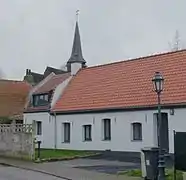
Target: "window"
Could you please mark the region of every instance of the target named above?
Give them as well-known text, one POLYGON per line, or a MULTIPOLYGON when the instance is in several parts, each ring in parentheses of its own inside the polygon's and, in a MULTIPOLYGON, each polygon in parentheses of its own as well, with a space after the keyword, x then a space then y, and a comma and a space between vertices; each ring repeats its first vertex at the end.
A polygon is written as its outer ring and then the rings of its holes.
POLYGON ((132 137, 133 135, 132 140, 136 140, 141 141, 142 139, 142 124, 140 123, 133 123, 132 126, 132 137))
POLYGON ((48 102, 49 101, 49 97, 48 94, 45 94, 44 96, 44 100, 48 102))
POLYGON ((103 138, 105 140, 111 140, 111 120, 109 119, 104 119, 103 122, 103 133, 104 131, 103 138))
POLYGON ((83 127, 84 137, 84 141, 92 141, 91 129, 91 125, 84 125, 83 127))
POLYGON ((70 143, 70 123, 63 123, 63 142, 66 143, 70 143))
POLYGON ((48 104, 49 102, 49 95, 47 94, 44 94, 40 95, 33 95, 33 106, 43 106, 48 104))
POLYGON ((42 122, 40 121, 36 121, 36 134, 38 135, 42 135, 42 122))
POLYGON ((39 97, 39 96, 34 95, 33 98, 33 105, 36 106, 38 105, 39 97))

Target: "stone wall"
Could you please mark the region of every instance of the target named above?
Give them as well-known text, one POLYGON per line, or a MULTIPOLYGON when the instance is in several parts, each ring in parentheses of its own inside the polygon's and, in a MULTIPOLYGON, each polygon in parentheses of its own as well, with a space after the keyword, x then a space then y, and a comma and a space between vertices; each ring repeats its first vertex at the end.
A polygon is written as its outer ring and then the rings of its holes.
POLYGON ((11 157, 26 159, 34 159, 34 154, 35 150, 34 143, 33 128, 32 124, 9 124, 11 125, 5 124, 0 124, 0 156, 4 156, 11 157))

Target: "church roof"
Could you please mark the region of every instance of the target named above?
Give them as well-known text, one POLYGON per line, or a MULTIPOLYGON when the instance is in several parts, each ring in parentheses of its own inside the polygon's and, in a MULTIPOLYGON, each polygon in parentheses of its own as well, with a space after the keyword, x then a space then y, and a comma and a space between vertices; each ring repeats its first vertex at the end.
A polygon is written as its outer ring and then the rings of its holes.
POLYGON ((152 78, 157 71, 163 74, 165 80, 164 85, 164 90, 162 93, 162 105, 181 104, 186 104, 186 79, 185 81, 186 73, 186 50, 182 50, 180 51, 165 53, 129 60, 108 64, 86 68, 79 71, 76 76, 75 75, 54 107, 52 111, 64 113, 69 112, 80 112, 93 111, 107 109, 121 109, 147 107, 155 107, 157 103, 157 94, 153 91, 152 78))
POLYGON ((79 30, 78 22, 76 22, 75 32, 74 37, 72 51, 71 56, 67 63, 73 63, 75 62, 86 63, 86 62, 83 57, 81 45, 81 40, 79 30))

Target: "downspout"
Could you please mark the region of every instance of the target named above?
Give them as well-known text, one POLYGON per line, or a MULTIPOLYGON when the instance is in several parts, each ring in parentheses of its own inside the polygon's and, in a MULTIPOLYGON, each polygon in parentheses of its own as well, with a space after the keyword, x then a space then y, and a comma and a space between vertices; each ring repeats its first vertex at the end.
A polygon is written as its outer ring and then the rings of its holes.
POLYGON ((57 126, 56 117, 56 113, 54 111, 54 149, 57 149, 57 126))

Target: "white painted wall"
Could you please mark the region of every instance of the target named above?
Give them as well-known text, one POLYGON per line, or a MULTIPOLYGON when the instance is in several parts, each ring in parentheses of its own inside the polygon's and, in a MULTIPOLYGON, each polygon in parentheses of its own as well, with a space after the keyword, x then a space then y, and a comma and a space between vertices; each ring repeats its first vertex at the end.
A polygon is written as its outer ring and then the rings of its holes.
POLYGON ((24 116, 24 123, 28 124, 32 124, 33 120, 37 121, 41 121, 42 123, 42 134, 43 135, 39 136, 36 135, 36 138, 42 141, 41 146, 43 148, 54 148, 55 146, 55 138, 54 132, 55 124, 55 120, 54 116, 49 115, 49 113, 45 112, 42 112, 38 113, 25 113, 24 116))
MULTIPOLYGON (((154 134, 154 126, 153 113, 156 113, 157 111, 148 110, 150 111, 133 111, 129 112, 107 113, 85 114, 63 115, 59 115, 56 117, 57 123, 57 148, 67 149, 86 150, 103 150, 110 149, 114 151, 129 151, 140 152, 141 148, 150 146, 154 146, 156 144, 154 134), (132 136, 131 131, 131 123, 138 122, 142 123, 143 141, 131 141, 132 136), (111 119, 111 141, 103 141, 102 134, 102 119, 109 118, 111 119), (62 141, 62 122, 71 122, 71 140, 70 144, 64 143, 62 141), (83 142, 83 129, 82 125, 91 124, 92 126, 92 142, 83 142)), ((169 144, 170 152, 173 153, 173 148, 174 144, 173 141, 173 130, 180 131, 186 131, 186 119, 185 121, 186 113, 186 109, 175 109, 175 115, 170 115, 169 110, 162 110, 162 112, 167 112, 169 120, 169 144)))
MULTIPOLYGON (((40 137, 42 140, 42 148, 54 148, 56 143, 56 147, 60 149, 65 149, 88 150, 104 150, 109 149, 115 151, 127 151, 138 152, 144 147, 152 146, 156 145, 154 131, 154 126, 153 113, 156 113, 157 111, 148 110, 150 111, 134 111, 128 112, 106 113, 85 114, 63 115, 57 115, 55 125, 55 118, 47 113, 28 113, 24 114, 24 123, 30 124, 34 120, 38 121, 42 121, 42 136, 40 137), (131 123, 138 122, 142 123, 142 133, 143 141, 131 141, 132 138, 131 123), (111 141, 103 141, 102 119, 111 118, 111 141), (63 141, 62 132, 62 123, 69 122, 71 123, 71 141, 69 144, 61 142, 63 141), (83 142, 83 129, 82 125, 91 124, 92 126, 92 142, 83 142)), ((174 153, 173 130, 179 131, 186 132, 186 109, 175 109, 175 115, 170 115, 168 109, 161 112, 168 112, 169 124, 169 147, 170 153, 174 153)))
POLYGON ((71 66, 71 75, 76 75, 77 72, 82 68, 82 64, 80 63, 72 63, 71 66))
POLYGON ((85 150, 103 150, 110 149, 114 151, 140 151, 141 148, 145 146, 153 146, 153 133, 152 135, 153 127, 153 122, 151 117, 149 111, 143 112, 139 111, 137 112, 110 113, 88 114, 64 115, 57 116, 57 132, 58 136, 57 145, 58 148, 72 149, 85 150), (130 142, 132 138, 131 129, 131 122, 141 122, 143 130, 143 141, 130 142), (71 132, 71 144, 66 144, 61 142, 62 138, 62 134, 61 131, 63 122, 71 122, 72 127, 71 132), (111 141, 103 141, 102 119, 109 118, 111 119, 111 141), (83 130, 82 126, 86 124, 92 124, 92 142, 83 142, 83 130))

